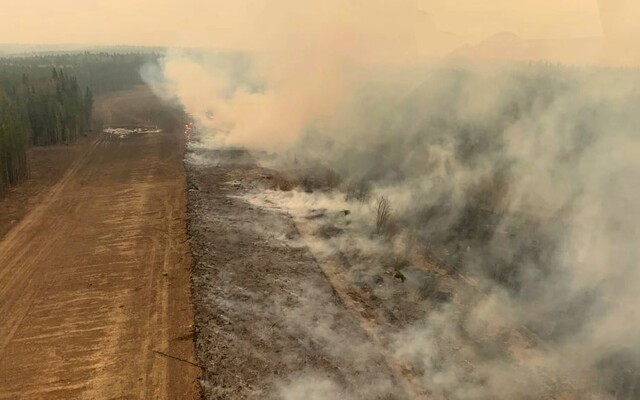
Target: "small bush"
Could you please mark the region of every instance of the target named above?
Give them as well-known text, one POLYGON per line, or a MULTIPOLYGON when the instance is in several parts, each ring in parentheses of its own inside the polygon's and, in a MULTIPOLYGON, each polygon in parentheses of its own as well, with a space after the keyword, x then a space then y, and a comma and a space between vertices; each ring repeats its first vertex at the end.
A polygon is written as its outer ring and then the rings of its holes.
POLYGON ((292 190, 294 186, 292 182, 284 176, 280 174, 274 174, 272 181, 271 179, 272 185, 272 189, 275 190, 286 191, 290 191, 292 190))
POLYGON ((334 170, 328 167, 325 171, 325 175, 326 185, 327 189, 332 190, 336 188, 340 185, 342 181, 342 177, 334 170))
POLYGON ((386 196, 381 196, 377 201, 376 224, 376 232, 379 234, 387 233, 390 227, 391 211, 391 207, 389 201, 386 196))
POLYGON ((297 179, 298 185, 306 192, 310 193, 317 190, 326 191, 331 191, 340 185, 342 179, 336 171, 320 164, 314 164, 309 167, 301 170, 297 174, 297 179))
POLYGON ((350 181, 348 186, 347 186, 345 198, 347 202, 348 201, 355 200, 364 203, 369 200, 371 189, 369 182, 365 180, 360 180, 358 181, 350 181))

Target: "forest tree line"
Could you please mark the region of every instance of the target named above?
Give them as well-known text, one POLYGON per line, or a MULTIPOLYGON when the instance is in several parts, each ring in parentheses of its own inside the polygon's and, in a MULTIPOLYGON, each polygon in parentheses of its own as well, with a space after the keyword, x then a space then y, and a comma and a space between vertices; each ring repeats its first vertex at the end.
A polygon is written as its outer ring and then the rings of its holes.
POLYGON ((48 77, 52 68, 62 69, 66 74, 73 75, 81 87, 89 87, 95 95, 126 89, 144 83, 139 72, 142 66, 148 63, 155 63, 161 55, 154 53, 141 53, 115 54, 103 52, 99 53, 78 53, 24 56, 13 56, 0 58, 0 76, 20 76, 26 73, 29 77, 36 78, 48 77))
POLYGON ((3 76, 0 85, 0 195, 4 194, 8 187, 26 178, 29 172, 26 153, 27 149, 30 145, 72 144, 86 130, 90 123, 93 100, 93 94, 89 88, 81 89, 75 77, 53 68, 48 78, 33 79, 24 73, 19 79, 3 76))
POLYGON ((80 53, 74 54, 43 55, 0 58, 0 198, 4 195, 9 187, 27 178, 29 174, 27 152, 28 146, 39 146, 74 143, 90 126, 94 95, 128 88, 142 83, 139 70, 145 63, 157 60, 158 56, 154 54, 136 54, 80 53))

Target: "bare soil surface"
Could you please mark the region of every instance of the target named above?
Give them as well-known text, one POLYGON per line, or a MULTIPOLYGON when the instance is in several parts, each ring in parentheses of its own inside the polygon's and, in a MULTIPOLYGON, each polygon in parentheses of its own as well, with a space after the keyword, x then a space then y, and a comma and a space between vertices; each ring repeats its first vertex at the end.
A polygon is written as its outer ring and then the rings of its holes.
POLYGON ((42 201, 42 197, 52 185, 56 183, 75 160, 85 151, 93 139, 84 136, 76 145, 62 145, 32 148, 28 150, 27 155, 29 161, 30 175, 26 181, 10 189, 4 198, 0 199, 0 239, 4 236, 7 232, 33 208, 42 201))
MULTIPOLYGON (((78 398, 95 399, 118 398, 157 398, 190 399, 199 396, 196 382, 200 368, 193 363, 192 318, 189 290, 189 255, 185 229, 185 174, 182 162, 184 143, 183 133, 173 124, 163 133, 121 137, 100 133, 93 134, 87 142, 64 149, 37 149, 32 152, 33 165, 32 180, 1 202, 2 218, 15 220, 0 242, 0 398, 78 398), (4 210, 19 210, 5 215, 4 210), (17 203, 24 198, 24 208, 17 203)), ((134 113, 133 120, 154 123, 157 117, 171 118, 149 91, 140 88, 97 101, 96 107, 111 117, 107 124, 128 124, 132 121, 114 118, 122 109, 134 113)))

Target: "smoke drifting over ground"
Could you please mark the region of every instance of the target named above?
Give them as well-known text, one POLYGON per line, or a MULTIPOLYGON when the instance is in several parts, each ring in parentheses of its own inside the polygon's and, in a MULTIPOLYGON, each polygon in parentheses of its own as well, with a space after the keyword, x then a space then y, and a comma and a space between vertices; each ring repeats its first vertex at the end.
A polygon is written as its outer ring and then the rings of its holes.
MULTIPOLYGON (((640 319, 634 306, 640 301, 639 237, 640 217, 640 117, 639 70, 544 65, 420 64, 413 51, 411 14, 403 7, 384 1, 371 8, 353 2, 343 7, 332 1, 310 8, 291 3, 287 23, 275 16, 268 46, 258 32, 244 32, 261 43, 261 52, 250 54, 169 54, 159 70, 144 73, 164 97, 177 98, 196 119, 203 133, 204 147, 247 146, 265 157, 263 162, 284 172, 288 181, 300 184, 294 192, 257 193, 255 201, 264 204, 264 196, 300 218, 311 209, 350 210, 349 224, 336 225, 345 235, 328 234, 325 242, 362 263, 349 273, 354 283, 375 279, 385 268, 364 262, 391 253, 407 258, 396 268, 411 286, 412 254, 419 254, 445 267, 453 289, 435 306, 416 299, 418 318, 407 318, 414 322, 382 335, 396 361, 411 365, 418 387, 435 396, 454 399, 537 398, 567 391, 580 398, 637 398, 640 394, 640 319), (377 199, 384 197, 393 210, 386 226, 375 226, 377 199), (456 273, 473 283, 466 285, 456 273)), ((306 374, 283 386, 283 398, 335 399, 342 390, 337 383, 306 374)))

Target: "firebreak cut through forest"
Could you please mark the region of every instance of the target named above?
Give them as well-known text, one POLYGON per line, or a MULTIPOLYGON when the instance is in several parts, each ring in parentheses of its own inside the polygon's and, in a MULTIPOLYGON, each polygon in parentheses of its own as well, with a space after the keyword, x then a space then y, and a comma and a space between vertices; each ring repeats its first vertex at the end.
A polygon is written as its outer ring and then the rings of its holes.
POLYGON ((28 177, 29 169, 26 153, 28 147, 73 143, 91 127, 91 118, 94 95, 130 87, 141 82, 138 70, 145 63, 155 58, 155 55, 129 54, 125 55, 104 53, 98 54, 77 54, 0 58, 0 197, 12 185, 16 184, 28 177))

